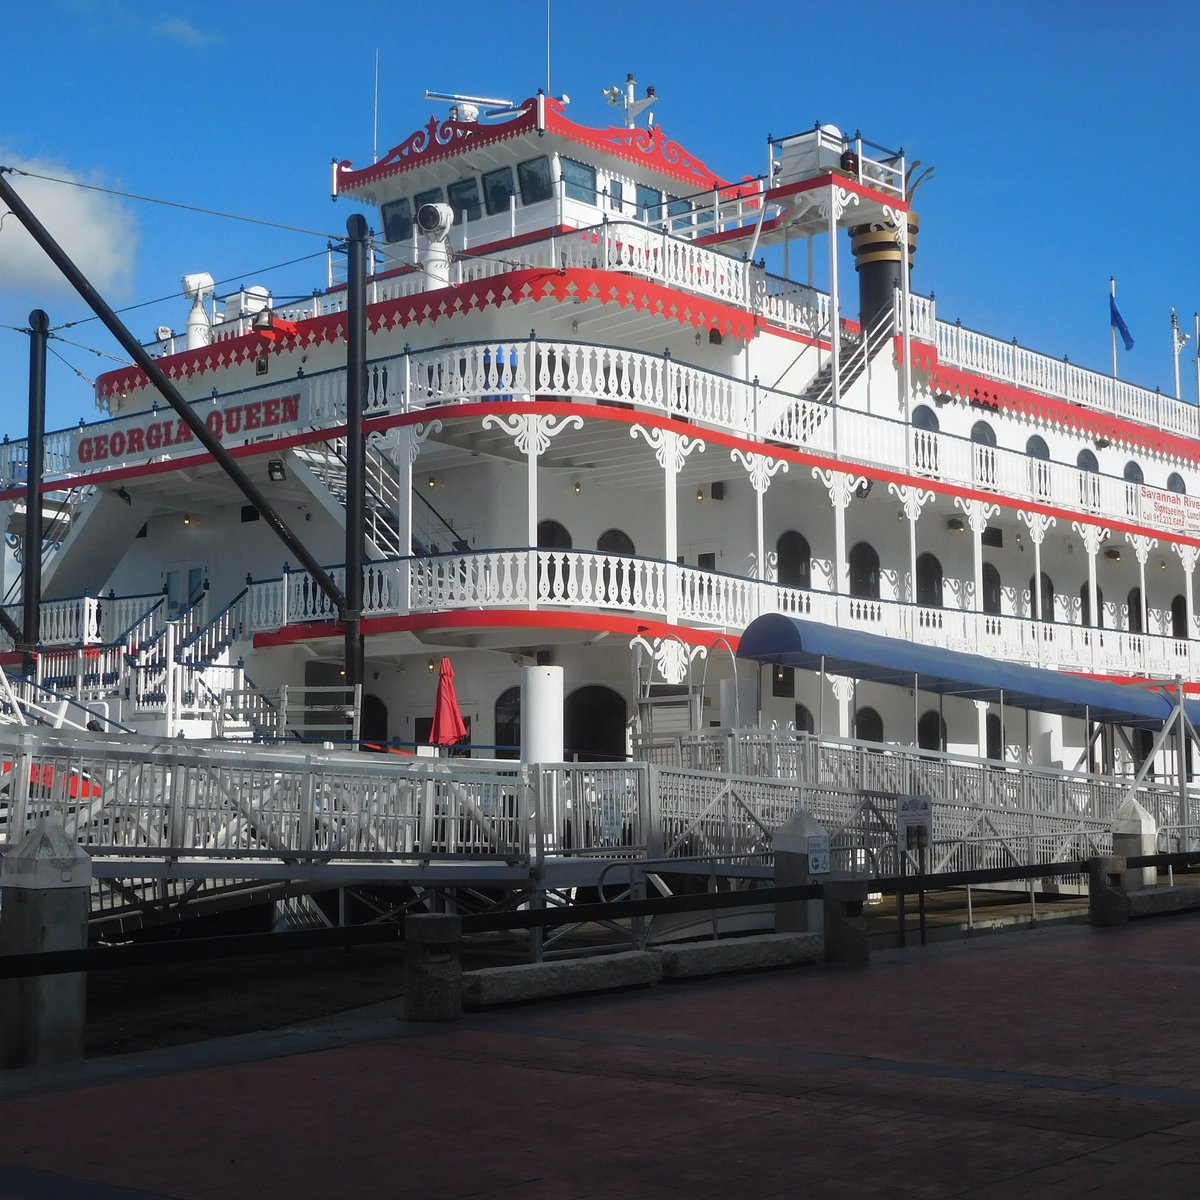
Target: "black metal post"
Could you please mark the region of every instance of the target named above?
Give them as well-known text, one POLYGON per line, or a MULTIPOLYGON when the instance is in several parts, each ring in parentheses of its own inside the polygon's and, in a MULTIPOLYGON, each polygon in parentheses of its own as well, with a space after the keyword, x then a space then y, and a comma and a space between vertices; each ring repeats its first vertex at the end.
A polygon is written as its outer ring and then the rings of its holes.
POLYGON ((345 597, 326 571, 286 524, 259 489, 229 454, 154 361, 31 211, 5 178, 8 168, 0 167, 0 197, 135 363, 235 485, 300 562, 316 583, 341 613, 346 607, 345 597))
POLYGON ((28 673, 34 668, 34 655, 40 640, 40 618, 43 530, 43 516, 41 490, 43 475, 47 345, 49 334, 49 318, 45 311, 36 308, 30 314, 30 341, 26 483, 26 504, 23 558, 23 670, 28 673))
POLYGON ((347 318, 346 455, 345 604, 343 611, 345 677, 348 690, 363 682, 363 648, 360 623, 361 617, 364 552, 365 502, 365 447, 362 429, 366 384, 366 255, 367 223, 363 216, 356 214, 347 219, 347 318))

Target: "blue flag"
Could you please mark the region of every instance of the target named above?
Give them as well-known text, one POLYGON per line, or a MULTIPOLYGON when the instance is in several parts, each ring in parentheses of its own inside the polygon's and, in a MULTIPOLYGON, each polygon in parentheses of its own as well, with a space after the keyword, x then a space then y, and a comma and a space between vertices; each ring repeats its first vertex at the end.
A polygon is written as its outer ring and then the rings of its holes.
POLYGON ((1123 318, 1116 305, 1115 298, 1110 293, 1110 323, 1121 336, 1126 352, 1134 347, 1134 341, 1123 318))

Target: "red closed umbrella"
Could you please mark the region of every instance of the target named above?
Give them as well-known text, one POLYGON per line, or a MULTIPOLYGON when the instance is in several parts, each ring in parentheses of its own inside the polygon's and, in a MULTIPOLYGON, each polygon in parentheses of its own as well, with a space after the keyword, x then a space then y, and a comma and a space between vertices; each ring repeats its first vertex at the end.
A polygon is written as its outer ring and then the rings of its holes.
POLYGON ((460 709, 453 681, 454 673, 449 657, 442 657, 437 691, 430 735, 430 743, 439 746, 450 746, 463 740, 467 734, 467 728, 460 709))

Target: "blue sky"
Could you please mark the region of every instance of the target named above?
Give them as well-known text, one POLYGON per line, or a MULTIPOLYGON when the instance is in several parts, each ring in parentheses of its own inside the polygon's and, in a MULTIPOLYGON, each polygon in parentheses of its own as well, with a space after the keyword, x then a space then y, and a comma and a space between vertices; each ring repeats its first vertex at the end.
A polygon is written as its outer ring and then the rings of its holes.
MULTIPOLYGON (((1168 314, 1174 305, 1187 332, 1200 299, 1194 213, 1200 176, 1200 27, 1194 5, 1180 2, 932 0, 919 4, 737 6, 708 0, 662 7, 636 0, 553 0, 551 89, 571 94, 573 120, 602 126, 611 119, 599 91, 632 73, 658 91, 657 120, 666 133, 728 178, 763 171, 766 139, 829 121, 936 165, 936 175, 916 197, 922 224, 913 288, 937 294, 939 316, 1105 372, 1109 369, 1108 277, 1117 276, 1120 305, 1137 345, 1121 358, 1121 376, 1148 387, 1174 388, 1168 314)), ((184 272, 209 271, 219 280, 267 283, 279 296, 306 293, 323 283, 325 235, 340 235, 353 208, 328 198, 330 159, 371 160, 374 57, 381 53, 379 151, 402 140, 437 108, 421 98, 424 87, 524 99, 546 82, 546 0, 444 4, 441 18, 421 20, 431 6, 371 1, 180 5, 170 0, 43 0, 5 13, 5 65, 0 77, 0 163, 314 231, 286 232, 17 177, 13 185, 85 264, 114 308, 170 297, 127 314, 126 321, 145 340, 160 323, 183 327, 187 305, 177 292, 184 272), (287 271, 265 268, 305 258, 287 271)), ((87 318, 87 309, 27 247, 10 216, 0 227, 0 432, 22 437, 26 423, 28 341, 4 326, 25 326, 32 307, 46 308, 54 325, 87 318)), ((62 330, 49 366, 48 426, 53 429, 98 416, 86 381, 114 364, 90 351, 118 352, 95 321, 62 330)), ((1180 358, 1184 397, 1196 399, 1194 346, 1180 358)))

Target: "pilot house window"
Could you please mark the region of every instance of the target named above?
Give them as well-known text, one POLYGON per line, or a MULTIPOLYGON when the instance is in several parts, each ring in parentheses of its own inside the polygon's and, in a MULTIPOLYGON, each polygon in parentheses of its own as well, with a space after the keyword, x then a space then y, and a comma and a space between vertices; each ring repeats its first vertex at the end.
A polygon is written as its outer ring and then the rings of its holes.
POLYGON ((517 168, 519 189, 523 205, 529 205, 550 199, 554 193, 548 157, 540 156, 520 163, 517 168))
POLYGON ((412 207, 407 197, 385 204, 382 208, 385 241, 391 243, 405 241, 412 237, 413 229, 412 207))
POLYGON ((596 181, 597 177, 595 168, 563 157, 560 164, 565 193, 568 198, 592 204, 596 204, 596 181))
POLYGON ((483 174, 482 181, 485 207, 488 214, 493 215, 509 211, 511 199, 515 194, 512 168, 508 166, 483 174))
POLYGON ((479 219, 481 215, 481 207, 478 182, 473 176, 466 179, 450 184, 447 189, 449 203, 454 212, 454 224, 460 224, 463 220, 472 221, 479 219))

